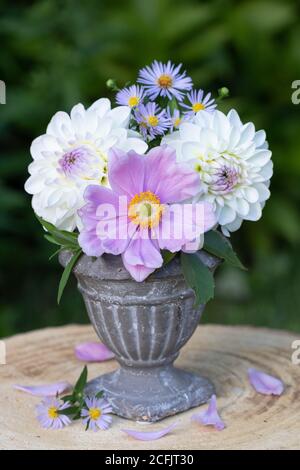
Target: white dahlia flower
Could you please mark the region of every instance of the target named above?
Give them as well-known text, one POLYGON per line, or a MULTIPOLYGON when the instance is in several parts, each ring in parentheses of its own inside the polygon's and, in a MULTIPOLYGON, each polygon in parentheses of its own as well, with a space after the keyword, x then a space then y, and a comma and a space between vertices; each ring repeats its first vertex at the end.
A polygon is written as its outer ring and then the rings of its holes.
POLYGON ((252 122, 243 124, 235 110, 231 110, 227 115, 219 111, 212 113, 202 111, 196 114, 192 121, 182 123, 179 130, 164 137, 162 143, 167 144, 176 149, 178 161, 187 162, 199 173, 203 191, 199 194, 198 199, 213 203, 217 220, 223 232, 228 237, 231 232, 240 228, 243 219, 255 221, 261 217, 263 206, 270 195, 269 186, 273 170, 273 166, 265 132, 261 130, 256 132, 252 122))
POLYGON ((110 101, 103 97, 86 110, 81 103, 74 106, 69 116, 66 112, 57 112, 50 121, 45 134, 35 139, 31 146, 31 153, 33 161, 28 168, 30 175, 25 185, 26 192, 33 195, 32 206, 37 215, 59 228, 72 231, 80 222, 78 211, 84 204, 83 195, 85 188, 90 184, 108 185, 107 174, 108 149, 115 146, 125 151, 132 149, 139 153, 145 153, 147 145, 136 132, 128 130, 130 115, 130 107, 122 106, 111 109, 110 101))

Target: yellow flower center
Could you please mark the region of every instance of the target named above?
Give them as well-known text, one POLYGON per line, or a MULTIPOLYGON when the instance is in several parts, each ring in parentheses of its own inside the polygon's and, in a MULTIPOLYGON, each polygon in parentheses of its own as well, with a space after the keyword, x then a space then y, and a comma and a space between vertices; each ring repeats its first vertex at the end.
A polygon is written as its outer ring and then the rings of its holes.
POLYGON ((139 98, 137 96, 133 96, 129 98, 128 103, 129 107, 134 107, 138 105, 139 103, 139 98))
POLYGON ((196 112, 200 111, 205 109, 205 105, 199 102, 198 103, 194 103, 192 107, 193 111, 196 112))
POLYGON ((153 127, 157 126, 159 122, 159 119, 155 116, 149 116, 147 120, 148 120, 149 125, 153 127))
POLYGON ((48 412, 48 414, 49 418, 54 419, 58 418, 58 409, 56 407, 52 406, 53 407, 49 407, 48 412))
POLYGON ((146 191, 135 195, 131 200, 129 204, 128 211, 128 215, 131 220, 134 224, 138 225, 143 228, 152 228, 157 227, 160 221, 162 214, 164 210, 164 206, 160 204, 160 199, 154 194, 150 191, 146 191))
POLYGON ((173 82, 172 77, 170 75, 166 74, 162 74, 158 79, 157 81, 158 85, 162 88, 168 88, 172 86, 173 82))
POLYGON ((181 122, 181 118, 179 116, 176 120, 175 118, 174 125, 176 127, 178 127, 179 126, 181 122))
POLYGON ((98 408, 90 408, 89 411, 89 415, 90 419, 94 420, 98 420, 100 418, 101 414, 101 410, 98 408))

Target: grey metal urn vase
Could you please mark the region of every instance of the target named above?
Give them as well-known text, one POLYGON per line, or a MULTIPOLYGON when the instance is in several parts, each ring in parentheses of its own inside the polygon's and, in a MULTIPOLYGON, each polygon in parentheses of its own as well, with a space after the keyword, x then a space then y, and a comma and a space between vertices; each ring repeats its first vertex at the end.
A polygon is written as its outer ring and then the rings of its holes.
MULTIPOLYGON (((90 319, 100 339, 115 355, 120 367, 114 372, 100 376, 88 383, 85 393, 92 394, 102 390, 117 415, 134 420, 143 421, 156 421, 206 402, 214 392, 214 387, 208 379, 174 367, 173 363, 179 354, 180 348, 190 339, 198 324, 205 305, 194 308, 194 293, 186 284, 177 258, 150 276, 146 281, 137 284, 125 269, 120 256, 107 255, 97 258, 93 258, 83 255, 79 260, 74 270, 78 283, 78 287, 83 296, 90 319)), ((213 271, 221 261, 201 250, 197 255, 213 271)), ((65 251, 60 254, 60 261, 65 267, 71 256, 69 252, 65 251)))

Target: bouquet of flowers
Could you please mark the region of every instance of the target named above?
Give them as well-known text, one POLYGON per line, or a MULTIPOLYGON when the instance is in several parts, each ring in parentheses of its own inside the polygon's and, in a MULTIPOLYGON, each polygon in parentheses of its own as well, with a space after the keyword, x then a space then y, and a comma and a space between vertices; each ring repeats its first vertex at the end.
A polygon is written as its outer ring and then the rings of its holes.
POLYGON ((244 220, 257 221, 261 216, 263 207, 270 195, 269 186, 273 168, 264 130, 256 131, 253 123, 243 123, 235 109, 226 114, 217 109, 217 103, 229 90, 222 88, 217 99, 201 90, 194 90, 192 80, 180 66, 156 61, 140 70, 136 84, 120 89, 112 79, 106 84, 116 92, 116 107, 112 108, 110 100, 102 97, 86 109, 81 103, 74 106, 69 114, 59 111, 52 117, 45 134, 35 139, 31 147, 32 162, 29 166, 30 176, 25 185, 26 191, 32 195, 32 206, 46 232, 45 239, 59 247, 56 253, 65 248, 74 254, 63 274, 59 287, 58 300, 61 296, 69 275, 82 253, 96 258, 106 253, 122 256, 124 266, 137 282, 143 281, 151 274, 180 253, 183 271, 186 281, 195 291, 196 303, 204 303, 214 295, 213 275, 194 253, 202 249, 238 267, 243 267, 233 250, 228 238, 231 232, 238 230, 244 220))

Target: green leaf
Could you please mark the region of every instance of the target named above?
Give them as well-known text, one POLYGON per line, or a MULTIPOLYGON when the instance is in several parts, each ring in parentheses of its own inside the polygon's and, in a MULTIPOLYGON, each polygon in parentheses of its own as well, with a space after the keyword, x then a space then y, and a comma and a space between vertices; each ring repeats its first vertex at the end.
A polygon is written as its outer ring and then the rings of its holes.
POLYGON ((61 243, 57 242, 52 236, 46 233, 45 235, 44 233, 44 238, 51 243, 56 245, 61 246, 61 243))
POLYGON ((80 256, 81 256, 82 252, 81 250, 75 252, 69 262, 64 269, 59 285, 58 291, 57 302, 59 305, 64 290, 72 270, 80 256))
POLYGON ((246 270, 246 269, 241 262, 236 254, 233 250, 232 246, 228 239, 219 232, 214 230, 213 230, 206 233, 204 239, 204 244, 203 249, 208 252, 216 256, 225 260, 226 262, 235 267, 246 270))
POLYGON ((66 395, 62 397, 61 398, 62 401, 64 402, 68 401, 70 402, 74 402, 76 401, 74 396, 73 394, 71 395, 66 395))
POLYGON ((194 290, 196 299, 195 302, 195 306, 207 303, 210 299, 214 297, 214 280, 212 272, 209 269, 201 260, 197 254, 198 253, 188 254, 181 252, 181 263, 184 276, 186 283, 194 290))
POLYGON ((77 406, 71 406, 73 407, 69 407, 61 410, 58 410, 58 414, 71 415, 75 415, 80 411, 77 406))
POLYGON ((98 392, 97 392, 95 396, 98 400, 99 399, 103 397, 104 392, 102 390, 98 392))
POLYGON ((163 250, 161 254, 162 254, 163 260, 163 264, 165 265, 169 263, 176 255, 178 253, 173 253, 167 250, 163 250))
POLYGON ((87 378, 88 374, 87 366, 84 366, 84 367, 74 387, 73 395, 75 394, 77 397, 78 395, 82 396, 84 388, 87 382, 87 378))
POLYGON ((65 231, 66 230, 61 230, 57 229, 54 225, 48 222, 37 216, 37 218, 43 227, 47 230, 48 234, 45 234, 45 237, 49 242, 63 246, 72 250, 73 252, 79 248, 78 241, 78 233, 65 231))
POLYGON ((178 104, 176 98, 173 97, 171 101, 169 103, 169 107, 171 112, 173 113, 175 109, 178 109, 178 104))
POLYGON ((49 259, 49 261, 52 259, 61 252, 62 248, 61 246, 59 249, 58 249, 53 253, 52 254, 48 259, 49 259))

